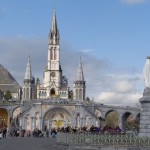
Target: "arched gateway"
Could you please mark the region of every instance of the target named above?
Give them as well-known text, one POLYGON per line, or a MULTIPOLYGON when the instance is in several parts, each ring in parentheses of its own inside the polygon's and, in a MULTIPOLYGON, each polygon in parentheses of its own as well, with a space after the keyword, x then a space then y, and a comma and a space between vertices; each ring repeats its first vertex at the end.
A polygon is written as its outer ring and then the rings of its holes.
POLYGON ((6 109, 2 108, 0 108, 0 128, 3 128, 8 127, 9 121, 8 113, 6 109))
POLYGON ((69 112, 61 108, 55 108, 53 109, 48 111, 45 115, 43 119, 43 126, 44 130, 48 129, 48 130, 52 128, 58 128, 65 127, 71 125, 71 116, 69 112))

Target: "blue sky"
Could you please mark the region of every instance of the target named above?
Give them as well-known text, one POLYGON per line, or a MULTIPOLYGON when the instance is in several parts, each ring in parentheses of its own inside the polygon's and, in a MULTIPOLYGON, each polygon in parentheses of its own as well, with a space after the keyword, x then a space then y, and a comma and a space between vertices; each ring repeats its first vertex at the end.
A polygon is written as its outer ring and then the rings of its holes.
MULTIPOLYGON (((150 2, 147 0, 73 0, 15 0, 0 0, 0 50, 1 54, 0 63, 9 70, 13 74, 20 84, 24 77, 24 73, 27 57, 30 53, 32 58, 33 68, 33 72, 35 76, 42 75, 44 69, 42 70, 43 66, 46 62, 47 56, 47 42, 48 34, 50 29, 53 9, 55 8, 56 10, 58 26, 61 36, 62 50, 61 49, 62 57, 62 63, 67 75, 71 75, 68 73, 71 67, 72 66, 67 66, 69 62, 69 58, 66 62, 63 58, 68 57, 63 54, 67 51, 72 57, 78 57, 74 60, 78 62, 78 58, 80 54, 83 58, 83 63, 85 66, 85 75, 87 75, 87 79, 91 82, 88 89, 91 97, 95 97, 95 99, 99 99, 103 98, 100 93, 113 92, 117 93, 116 87, 118 88, 118 84, 126 85, 131 82, 128 77, 134 81, 138 78, 137 84, 133 83, 129 92, 134 91, 136 94, 141 93, 144 86, 142 83, 142 72, 144 64, 146 60, 146 56, 150 55, 150 18, 149 20, 150 12, 150 2), (106 83, 106 79, 108 76, 112 78, 111 83, 106 83), (97 70, 101 70, 100 72, 103 76, 103 82, 102 77, 96 78, 99 73, 97 70), (93 84, 95 81, 101 83, 97 86, 93 84), (115 88, 114 86, 112 88, 113 82, 118 82, 115 88), (93 74, 89 73, 89 67, 94 73, 93 74)), ((74 62, 70 63, 75 67, 74 62)), ((119 99, 124 99, 119 96, 117 103, 119 99)), ((73 77, 69 80, 73 81, 73 77)))

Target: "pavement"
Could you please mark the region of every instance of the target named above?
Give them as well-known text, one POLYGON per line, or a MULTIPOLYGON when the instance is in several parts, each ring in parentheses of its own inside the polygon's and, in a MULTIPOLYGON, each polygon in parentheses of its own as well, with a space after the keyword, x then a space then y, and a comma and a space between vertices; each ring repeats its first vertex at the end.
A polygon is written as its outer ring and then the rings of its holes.
POLYGON ((15 138, 10 138, 0 139, 0 150, 55 150, 57 149, 55 143, 56 145, 56 139, 46 138, 40 138, 24 137, 20 138, 22 137, 13 137, 15 138))

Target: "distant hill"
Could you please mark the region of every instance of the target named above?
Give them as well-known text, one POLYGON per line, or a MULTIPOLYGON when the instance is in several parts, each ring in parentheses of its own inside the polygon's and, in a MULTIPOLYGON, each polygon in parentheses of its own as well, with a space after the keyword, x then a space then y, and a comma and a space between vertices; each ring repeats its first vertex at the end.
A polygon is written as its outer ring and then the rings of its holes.
POLYGON ((17 92, 18 90, 19 85, 12 75, 11 75, 9 71, 0 64, 0 90, 4 92, 6 92, 8 90, 12 92, 17 92))

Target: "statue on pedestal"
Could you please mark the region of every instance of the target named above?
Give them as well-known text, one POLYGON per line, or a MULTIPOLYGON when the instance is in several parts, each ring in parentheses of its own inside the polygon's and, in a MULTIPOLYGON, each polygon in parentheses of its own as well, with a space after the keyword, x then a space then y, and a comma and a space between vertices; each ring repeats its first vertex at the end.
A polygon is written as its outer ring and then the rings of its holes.
POLYGON ((150 88, 150 57, 147 57, 147 61, 146 62, 143 70, 144 76, 145 86, 149 88, 150 88))

